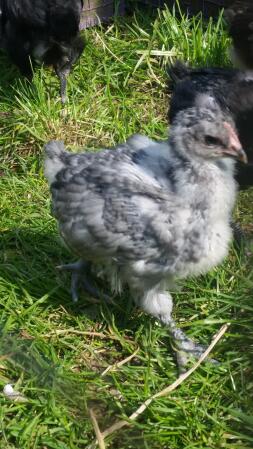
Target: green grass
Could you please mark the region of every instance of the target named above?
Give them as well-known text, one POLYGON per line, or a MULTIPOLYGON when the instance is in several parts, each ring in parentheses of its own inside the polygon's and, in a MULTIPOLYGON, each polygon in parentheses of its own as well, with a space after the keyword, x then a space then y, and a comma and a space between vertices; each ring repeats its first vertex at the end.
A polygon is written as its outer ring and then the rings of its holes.
MULTIPOLYGON (((177 56, 195 64, 229 65, 227 50, 229 43, 222 20, 204 24, 200 16, 191 20, 185 16, 178 18, 164 9, 154 17, 140 16, 120 21, 108 28, 94 28, 85 33, 87 44, 85 53, 69 79, 69 100, 66 117, 62 117, 58 94, 58 82, 50 70, 36 70, 32 85, 17 77, 17 72, 2 54, 0 69, 0 129, 1 160, 0 179, 1 206, 0 299, 1 308, 0 389, 9 381, 29 399, 24 403, 13 403, 0 395, 0 449, 87 449, 94 438, 94 432, 87 410, 93 409, 102 431, 116 420, 128 416, 148 397, 174 381, 178 375, 167 331, 151 318, 134 308, 126 293, 111 307, 82 295, 77 306, 71 303, 69 291, 70 277, 56 271, 55 266, 73 259, 61 244, 54 219, 50 216, 50 195, 41 169, 43 143, 52 138, 61 138, 72 148, 84 146, 91 150, 121 141, 134 132, 142 132, 156 138, 164 138, 167 133, 166 115, 169 99, 166 89, 165 64, 177 56), (119 368, 102 375, 106 368, 129 356, 138 349, 136 357, 119 368)), ((222 362, 218 367, 205 363, 177 390, 167 397, 156 400, 132 426, 113 435, 106 441, 108 449, 173 449, 240 449, 253 447, 252 422, 253 418, 252 375, 253 346, 252 257, 250 253, 239 255, 233 249, 223 265, 206 276, 185 282, 181 291, 174 294, 176 319, 189 335, 206 345, 224 322, 232 322, 228 333, 215 349, 215 357, 222 362)), ((251 231, 250 224, 252 217, 252 191, 242 193, 235 214, 246 230, 251 231)))

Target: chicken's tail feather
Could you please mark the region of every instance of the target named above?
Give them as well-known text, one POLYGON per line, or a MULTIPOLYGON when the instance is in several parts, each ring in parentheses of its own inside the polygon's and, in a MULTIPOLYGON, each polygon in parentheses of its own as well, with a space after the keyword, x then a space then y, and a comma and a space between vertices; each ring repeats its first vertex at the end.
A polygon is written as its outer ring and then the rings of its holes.
POLYGON ((63 156, 65 152, 65 147, 63 142, 62 141, 58 141, 52 140, 45 145, 45 152, 46 154, 44 164, 44 172, 47 179, 50 185, 55 181, 57 173, 64 167, 64 160, 63 156))

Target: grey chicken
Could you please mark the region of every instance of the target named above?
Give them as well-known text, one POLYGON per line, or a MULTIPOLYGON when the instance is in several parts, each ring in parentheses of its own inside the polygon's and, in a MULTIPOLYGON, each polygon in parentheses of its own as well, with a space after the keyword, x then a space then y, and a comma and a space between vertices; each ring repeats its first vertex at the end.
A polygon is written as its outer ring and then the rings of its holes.
POLYGON ((178 113, 184 109, 209 103, 216 102, 225 113, 233 118, 238 132, 239 139, 249 159, 249 164, 246 166, 240 163, 237 164, 236 177, 241 188, 246 188, 253 185, 253 132, 252 128, 253 118, 253 71, 246 71, 230 68, 218 68, 214 67, 206 68, 192 68, 180 61, 176 61, 176 63, 168 68, 168 74, 170 78, 169 84, 169 88, 172 92, 168 114, 169 120, 172 124, 178 113))
POLYGON ((24 76, 31 78, 33 73, 32 70, 31 62, 53 66, 57 75, 60 79, 62 104, 66 99, 66 89, 67 77, 70 72, 72 67, 82 53, 84 48, 84 42, 79 33, 79 26, 83 2, 82 0, 0 0, 0 35, 1 45, 7 52, 11 60, 19 69, 24 76))
POLYGON ((171 128, 169 141, 155 141, 140 135, 135 135, 114 149, 90 153, 74 154, 66 151, 62 142, 53 140, 46 145, 45 174, 51 188, 53 213, 58 221, 61 236, 72 252, 81 260, 69 266, 73 273, 72 291, 73 299, 77 299, 76 287, 78 274, 86 289, 92 292, 94 288, 88 284, 87 274, 90 264, 103 265, 109 276, 118 279, 118 286, 126 284, 137 304, 146 312, 159 319, 167 327, 175 341, 179 366, 185 366, 189 355, 199 356, 204 349, 188 338, 176 325, 172 317, 172 297, 168 290, 172 289, 176 280, 207 272, 222 261, 228 252, 231 236, 230 219, 236 196, 236 184, 233 177, 234 159, 247 160, 233 126, 217 106, 213 105, 212 109, 193 108, 179 113, 171 128))

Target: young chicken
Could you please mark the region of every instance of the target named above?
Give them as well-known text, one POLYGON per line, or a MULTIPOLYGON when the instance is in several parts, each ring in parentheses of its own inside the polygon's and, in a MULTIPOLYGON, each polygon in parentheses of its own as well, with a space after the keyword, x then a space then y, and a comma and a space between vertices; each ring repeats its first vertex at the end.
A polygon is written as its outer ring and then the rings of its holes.
POLYGON ((241 66, 245 68, 253 69, 253 5, 252 0, 237 0, 230 5, 225 11, 225 18, 228 24, 229 28, 229 34, 232 39, 233 46, 232 51, 232 56, 235 62, 241 66))
POLYGON ((204 349, 184 334, 176 325, 172 317, 172 297, 169 292, 176 280, 205 273, 223 261, 228 252, 232 234, 230 224, 230 219, 236 196, 236 185, 233 175, 235 160, 247 160, 232 124, 216 105, 211 109, 190 108, 179 113, 171 128, 169 140, 158 142, 136 134, 114 149, 91 153, 74 154, 66 151, 62 142, 52 141, 46 145, 45 174, 51 188, 53 212, 58 222, 61 236, 69 248, 81 261, 68 267, 73 270, 72 297, 77 300, 76 286, 78 274, 87 289, 88 283, 86 270, 90 264, 104 266, 109 276, 115 275, 121 285, 127 285, 136 303, 145 311, 158 319, 167 326, 175 342, 179 367, 183 369, 190 355, 199 357, 204 349))
POLYGON ((79 34, 79 26, 83 2, 83 0, 0 0, 0 8, 1 16, 0 20, 1 40, 1 45, 7 52, 10 58, 17 66, 23 75, 29 78, 32 78, 32 67, 31 62, 53 66, 61 84, 61 95, 62 103, 66 102, 66 89, 67 77, 70 72, 72 67, 83 52, 84 44, 83 40, 79 34))

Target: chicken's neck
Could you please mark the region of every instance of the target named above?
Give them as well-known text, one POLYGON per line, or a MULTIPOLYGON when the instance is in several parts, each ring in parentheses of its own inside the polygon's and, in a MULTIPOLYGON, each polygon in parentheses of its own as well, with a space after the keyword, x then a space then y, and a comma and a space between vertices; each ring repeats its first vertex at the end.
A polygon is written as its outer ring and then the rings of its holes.
POLYGON ((195 161, 188 161, 181 165, 177 172, 176 181, 176 190, 179 195, 187 201, 189 205, 196 206, 202 204, 201 209, 208 211, 212 218, 230 216, 234 205, 237 190, 234 178, 233 161, 222 160, 218 162, 213 162, 205 161, 201 162, 195 161))

